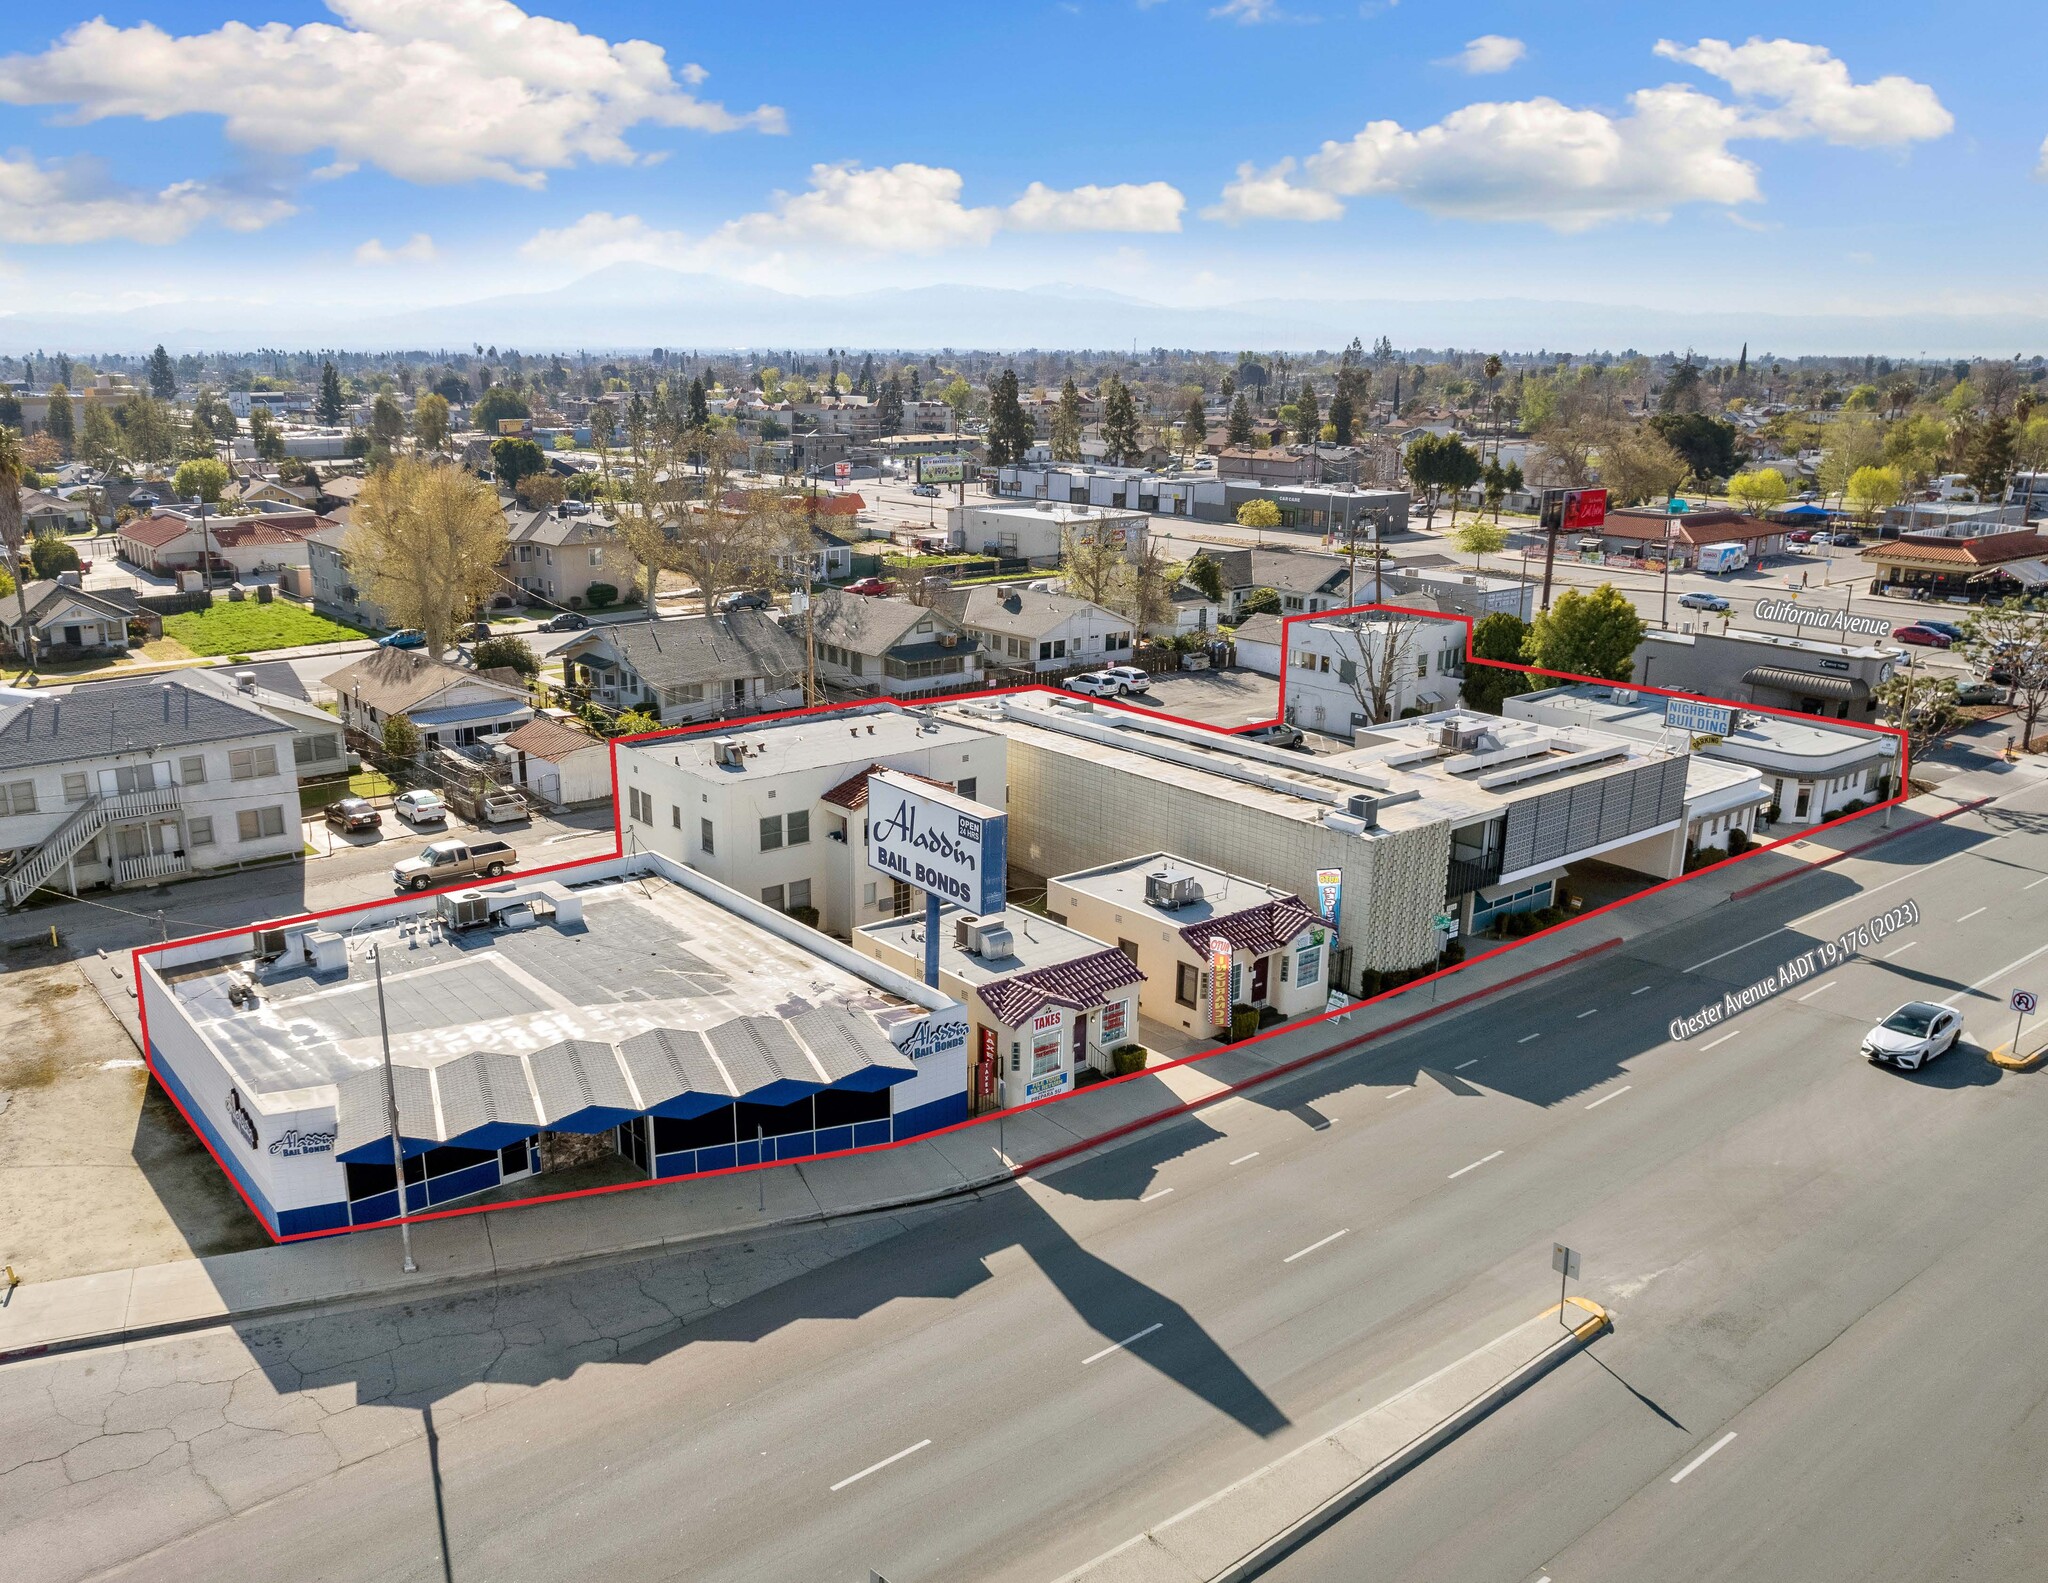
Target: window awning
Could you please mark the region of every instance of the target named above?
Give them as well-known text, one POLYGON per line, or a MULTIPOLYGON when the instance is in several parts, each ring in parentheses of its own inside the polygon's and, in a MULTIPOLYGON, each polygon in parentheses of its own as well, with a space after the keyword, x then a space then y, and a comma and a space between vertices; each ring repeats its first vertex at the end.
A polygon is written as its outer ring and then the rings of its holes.
POLYGON ((1849 678, 1817 675, 1809 672, 1773 666, 1757 666, 1744 673, 1743 680, 1748 685, 1766 687, 1796 695, 1844 700, 1850 700, 1866 696, 1869 688, 1862 681, 1849 678))
MULTIPOLYGON (((496 1149, 544 1129, 593 1134, 645 1114, 688 1120, 737 1101, 784 1105, 828 1089, 871 1093, 910 1079, 918 1069, 869 1018, 851 1009, 809 1006, 791 1017, 740 1017, 701 1031, 657 1027, 613 1045, 596 1040, 566 1040, 526 1055, 474 1051, 431 1069, 393 1065, 402 1152, 407 1158, 442 1145, 496 1149)), ((337 1085, 337 1159, 344 1163, 389 1163, 390 1147, 382 1069, 375 1068, 348 1076, 337 1085)))
POLYGON ((2048 564, 2038 559, 2028 559, 2008 562, 1985 569, 1970 578, 1972 582, 1987 581, 2002 576, 2012 579, 2029 588, 2036 588, 2048 584, 2048 564))

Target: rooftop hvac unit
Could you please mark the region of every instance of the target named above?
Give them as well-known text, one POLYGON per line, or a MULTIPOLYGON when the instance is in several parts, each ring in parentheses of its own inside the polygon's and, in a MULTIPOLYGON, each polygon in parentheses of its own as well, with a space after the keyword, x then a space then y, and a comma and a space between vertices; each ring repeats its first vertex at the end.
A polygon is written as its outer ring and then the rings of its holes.
POLYGON ((1378 800, 1370 796, 1361 793, 1352 795, 1347 799, 1346 811, 1352 816, 1361 820, 1367 829, 1375 829, 1378 825, 1378 800))
POLYGON ((714 763, 720 767, 742 767, 745 756, 744 746, 738 739, 730 737, 714 739, 714 763))
POLYGON ((437 898, 437 912, 449 928, 458 930, 484 926, 490 922, 490 898, 477 891, 458 894, 443 894, 437 898))
POLYGON ((1169 870, 1159 870, 1146 874, 1145 897, 1147 904, 1171 911, 1199 902, 1203 895, 1199 880, 1193 876, 1176 874, 1169 870))
POLYGON ((281 929, 264 929, 256 931, 254 939, 254 955, 261 960, 270 960, 281 956, 287 948, 285 931, 281 929))

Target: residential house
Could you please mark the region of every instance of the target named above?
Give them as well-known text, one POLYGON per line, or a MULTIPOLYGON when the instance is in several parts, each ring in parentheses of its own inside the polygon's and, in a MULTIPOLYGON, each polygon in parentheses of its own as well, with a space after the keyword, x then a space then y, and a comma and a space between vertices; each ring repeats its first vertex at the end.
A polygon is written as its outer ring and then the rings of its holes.
POLYGON ((613 623, 588 631, 560 651, 565 684, 605 708, 645 712, 665 724, 678 724, 799 707, 803 701, 804 652, 800 641, 784 629, 770 612, 735 611, 705 616, 613 623))
POLYGON ((1133 650, 1133 627, 1128 618, 1090 601, 1012 586, 983 586, 950 590, 937 596, 934 603, 979 643, 986 667, 1056 674, 1077 668, 1128 663, 1133 650))
POLYGON ((511 784, 525 793, 529 801, 564 807, 609 802, 612 792, 610 744, 558 712, 538 715, 498 741, 492 756, 508 771, 511 784))
POLYGON ((1324 1009, 1330 987, 1331 926, 1292 893, 1164 851, 1048 879, 1046 909, 1060 923, 1109 941, 1139 970, 1141 1015, 1172 1029, 1201 1036, 1216 1034, 1229 1020, 1213 1016, 1212 976, 1228 954, 1228 1006, 1250 1006, 1278 1021, 1324 1009))
POLYGON ((393 625, 383 609, 368 598, 347 562, 344 546, 348 529, 335 523, 307 537, 307 547, 311 605, 316 612, 348 625, 371 630, 387 629, 393 625))
MULTIPOLYGON (((844 695, 899 697, 969 689, 981 685, 984 658, 979 640, 942 609, 917 605, 903 598, 854 596, 834 588, 816 594, 807 619, 820 682, 844 695)), ((798 613, 789 619, 791 633, 803 642, 806 616, 798 613)))
POLYGON ((881 768, 917 776, 997 810, 1006 806, 1005 751, 1002 740, 970 724, 942 723, 890 704, 875 703, 775 721, 616 743, 619 815, 633 844, 682 862, 750 898, 801 916, 842 940, 867 923, 922 911, 922 892, 867 863, 866 820, 870 775, 881 768))
POLYGON ((1316 464, 1309 450, 1280 447, 1253 449, 1226 446, 1217 453, 1217 468, 1219 476, 1262 484, 1304 484, 1316 481, 1316 464))
POLYGON ((88 501, 81 497, 67 498, 47 491, 25 489, 20 492, 21 518, 25 533, 33 537, 46 537, 86 531, 92 526, 88 501))
POLYGON ((196 669, 181 673, 181 683, 204 690, 223 700, 256 711, 292 730, 292 757, 301 780, 336 776, 347 771, 349 758, 344 739, 344 729, 338 714, 319 707, 307 698, 287 665, 278 662, 259 670, 253 667, 233 671, 196 669))
POLYGON ((1355 581, 1351 561, 1342 557, 1288 549, 1211 549, 1204 552, 1219 565, 1226 609, 1233 620, 1242 615, 1245 601, 1256 589, 1273 589, 1280 597, 1279 615, 1286 616, 1335 609, 1374 599, 1371 561, 1360 564, 1355 581))
POLYGON ((98 686, 0 704, 0 852, 7 903, 17 907, 40 887, 75 894, 89 887, 147 882, 299 854, 302 840, 289 726, 179 680, 98 686))
POLYGON ((211 564, 214 574, 250 578, 278 571, 285 566, 309 566, 308 540, 335 525, 310 511, 289 508, 231 515, 191 508, 159 506, 148 517, 136 518, 118 529, 119 557, 134 566, 162 576, 211 564))
POLYGON ((4 632, 8 651, 18 656, 27 653, 25 635, 32 631, 37 656, 47 659, 69 659, 124 652, 131 646, 129 621, 142 618, 155 636, 161 636, 160 618, 140 610, 132 589, 89 590, 78 585, 78 573, 63 573, 57 580, 32 581, 0 601, 0 632, 4 632))
POLYGON ((526 603, 562 608, 606 607, 634 592, 640 571, 610 517, 576 512, 563 506, 530 513, 514 505, 508 512, 508 544, 499 569, 505 585, 493 602, 502 605, 526 603), (593 604, 590 590, 599 585, 612 591, 593 604))
POLYGON ((435 747, 465 747, 497 740, 533 716, 525 685, 514 676, 476 672, 440 661, 415 650, 382 648, 328 676, 327 685, 334 691, 344 725, 362 738, 380 741, 386 720, 406 716, 420 733, 422 753, 435 747))
POLYGON ((1462 622, 1429 620, 1387 611, 1371 611, 1286 622, 1286 659, 1281 685, 1284 718, 1298 727, 1350 740, 1357 731, 1390 719, 1451 708, 1458 701, 1464 672, 1467 630, 1462 622))

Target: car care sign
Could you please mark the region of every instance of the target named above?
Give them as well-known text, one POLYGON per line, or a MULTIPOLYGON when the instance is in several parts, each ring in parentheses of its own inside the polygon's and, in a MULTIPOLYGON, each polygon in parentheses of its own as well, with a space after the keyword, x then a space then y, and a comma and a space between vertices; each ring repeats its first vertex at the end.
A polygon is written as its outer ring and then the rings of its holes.
POLYGON ((875 869, 979 916, 1003 913, 1006 903, 1007 815, 911 777, 884 770, 869 776, 868 861, 875 869))

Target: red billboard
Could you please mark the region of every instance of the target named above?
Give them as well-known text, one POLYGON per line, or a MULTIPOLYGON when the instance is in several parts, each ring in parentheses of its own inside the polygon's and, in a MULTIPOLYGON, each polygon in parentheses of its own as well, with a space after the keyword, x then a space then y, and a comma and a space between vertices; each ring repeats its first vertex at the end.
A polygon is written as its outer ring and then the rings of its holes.
POLYGON ((1542 503, 1541 526, 1548 531, 1580 531, 1603 526, 1607 516, 1608 492, 1603 488, 1546 489, 1542 503))

